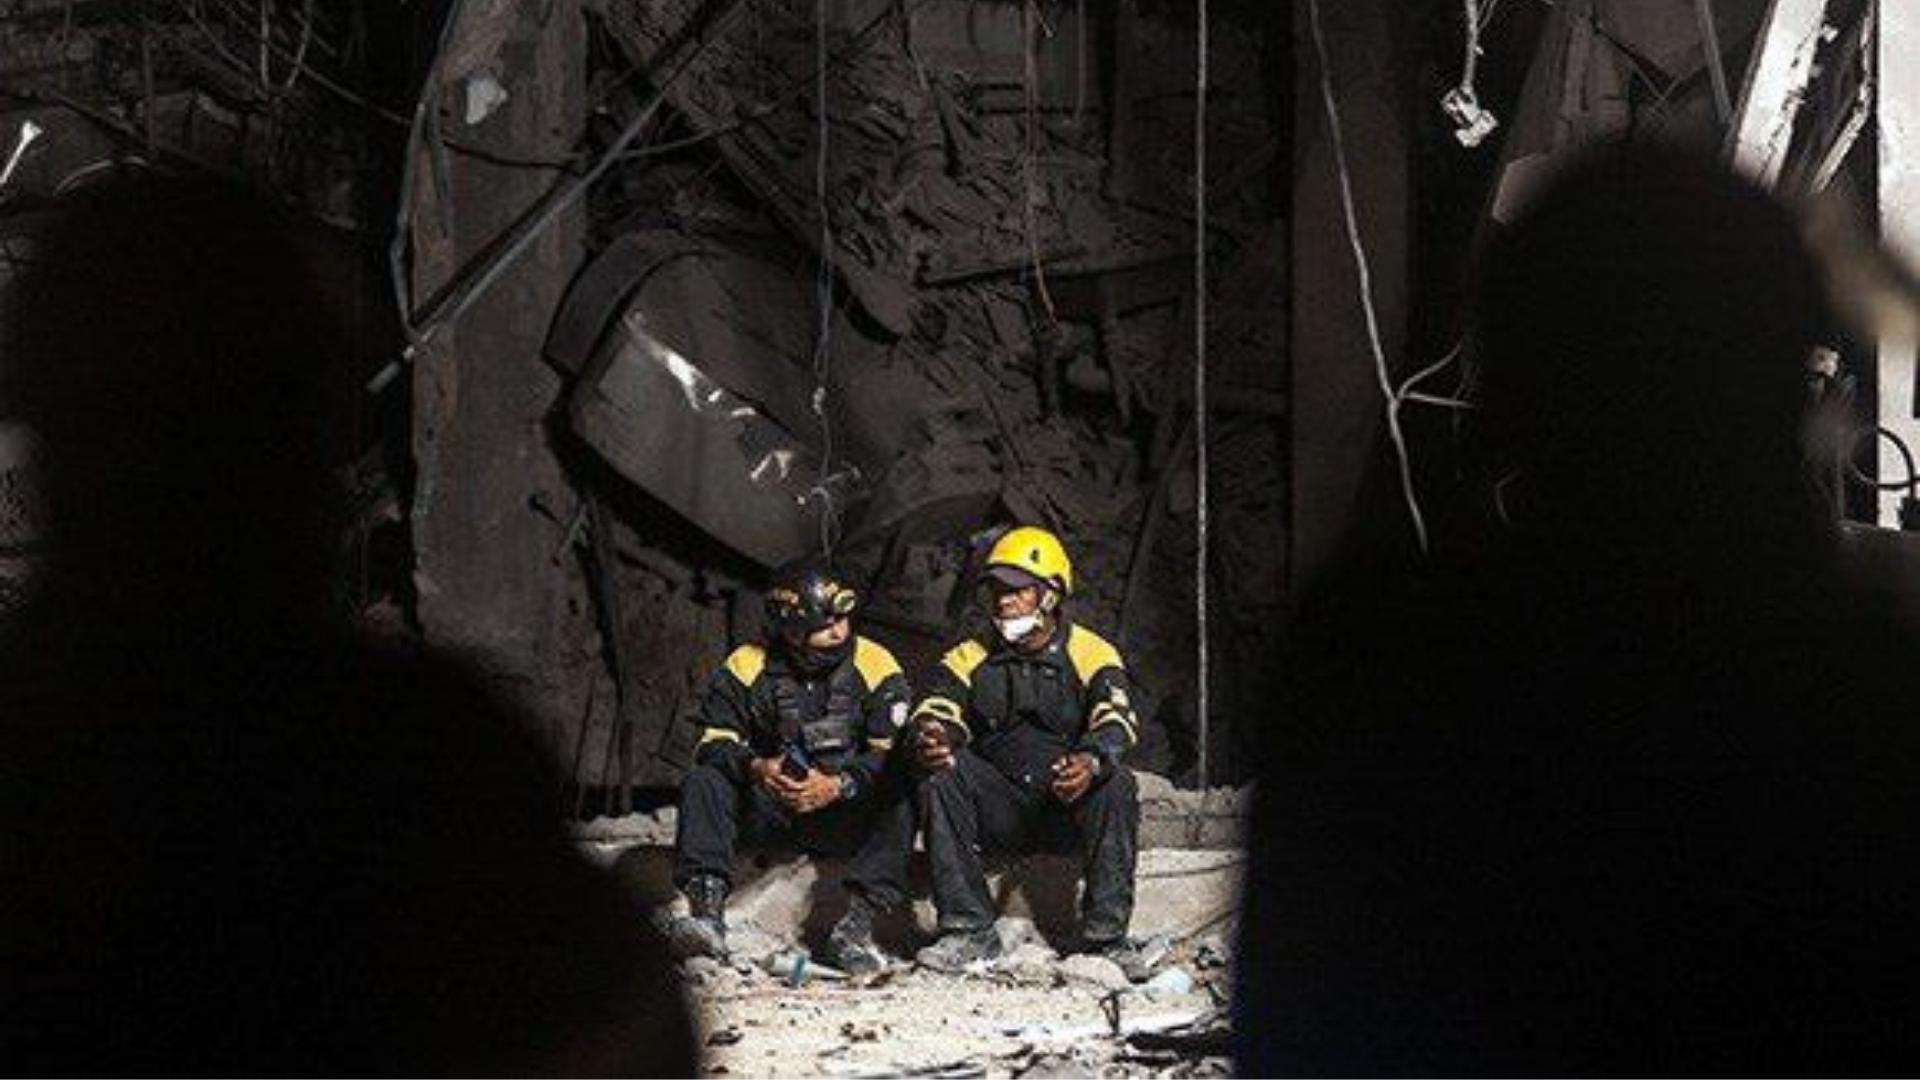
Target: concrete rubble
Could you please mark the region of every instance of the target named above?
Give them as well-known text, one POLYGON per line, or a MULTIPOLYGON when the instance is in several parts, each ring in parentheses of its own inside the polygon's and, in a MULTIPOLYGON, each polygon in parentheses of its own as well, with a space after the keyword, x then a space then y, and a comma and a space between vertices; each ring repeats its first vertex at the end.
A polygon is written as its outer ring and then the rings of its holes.
POLYGON ((1103 990, 1114 991, 1126 990, 1133 985, 1117 963, 1104 957, 1082 954, 1068 956, 1059 966, 1059 974, 1070 983, 1084 983, 1103 990))
MULTIPOLYGON (((917 969, 910 958, 935 932, 924 858, 918 851, 910 864, 913 910, 880 921, 875 936, 895 962, 871 979, 852 979, 810 957, 844 907, 839 862, 776 852, 741 859, 729 905, 729 961, 690 958, 681 969, 700 1018, 709 1074, 784 1076, 1228 1076, 1225 1020, 1245 854, 1240 847, 1251 792, 1221 789, 1205 794, 1177 790, 1161 777, 1140 774, 1144 829, 1165 843, 1142 847, 1132 934, 1151 961, 1151 977, 1134 985, 1111 959, 1075 953, 1077 865, 1064 855, 991 861, 991 883, 1006 912, 994 925, 1004 953, 957 976, 917 969), (1175 846, 1197 836, 1207 847, 1175 846)), ((665 809, 578 824, 573 837, 583 853, 613 870, 669 920, 686 912, 670 881, 675 812, 665 809)))
POLYGON ((1081 955, 1060 956, 1033 939, 1032 923, 1009 917, 997 926, 1004 940, 1020 941, 1009 954, 961 975, 939 975, 901 962, 870 979, 854 980, 801 959, 805 953, 750 924, 733 923, 731 959, 692 958, 681 969, 698 1016, 708 1075, 867 1077, 888 1076, 1229 1076, 1224 1013, 1231 985, 1226 969, 1200 970, 1192 941, 1177 942, 1153 981, 1135 987, 1109 960, 1081 955))
MULTIPOLYGON (((1236 849, 1244 845, 1252 798, 1252 788, 1215 788, 1205 793, 1177 788, 1162 775, 1136 768, 1141 814, 1141 848, 1236 849)), ((677 818, 676 808, 668 806, 649 811, 579 822, 573 826, 573 837, 603 861, 609 861, 627 848, 650 845, 672 845, 677 818)))

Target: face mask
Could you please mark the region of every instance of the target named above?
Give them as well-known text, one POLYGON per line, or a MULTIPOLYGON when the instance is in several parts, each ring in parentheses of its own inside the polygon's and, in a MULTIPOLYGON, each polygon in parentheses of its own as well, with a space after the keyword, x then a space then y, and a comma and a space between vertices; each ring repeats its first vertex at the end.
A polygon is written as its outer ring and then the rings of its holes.
POLYGON ((804 674, 812 675, 835 667, 849 655, 853 648, 853 638, 850 634, 840 645, 825 649, 816 648, 805 644, 789 647, 788 654, 794 666, 804 674))
POLYGON ((1004 640, 1010 643, 1016 643, 1025 638, 1040 625, 1040 616, 1035 613, 1010 619, 996 620, 997 626, 1004 640))

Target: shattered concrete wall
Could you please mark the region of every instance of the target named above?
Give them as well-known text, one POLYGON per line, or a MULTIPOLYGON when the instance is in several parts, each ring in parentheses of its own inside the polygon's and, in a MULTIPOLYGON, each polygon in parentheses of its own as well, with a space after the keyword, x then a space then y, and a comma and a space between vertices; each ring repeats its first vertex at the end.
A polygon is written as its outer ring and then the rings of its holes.
MULTIPOLYGON (((421 347, 412 364, 414 488, 410 514, 418 621, 430 644, 471 658, 511 696, 535 711, 557 745, 565 741, 560 725, 580 714, 583 676, 595 663, 589 605, 565 538, 565 524, 583 505, 564 474, 548 428, 561 389, 558 375, 538 360, 547 325, 582 257, 583 219, 573 214, 544 230, 479 302, 421 347)), ((586 87, 577 70, 586 42, 577 4, 562 1, 545 6, 468 4, 450 28, 428 92, 428 140, 419 145, 412 170, 410 260, 412 308, 464 282, 510 229, 549 193, 560 170, 502 165, 501 160, 565 158, 579 134, 569 119, 583 113, 586 87), (445 154, 447 137, 478 152, 445 154)))

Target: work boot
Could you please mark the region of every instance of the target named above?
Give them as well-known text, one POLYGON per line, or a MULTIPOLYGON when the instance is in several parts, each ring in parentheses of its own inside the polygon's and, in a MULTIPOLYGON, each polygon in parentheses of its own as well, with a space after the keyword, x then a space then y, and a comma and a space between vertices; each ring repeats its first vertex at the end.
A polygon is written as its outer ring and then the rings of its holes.
POLYGON ((920 950, 916 958, 920 965, 935 971, 951 973, 960 971, 972 963, 996 959, 1001 953, 1000 939, 994 927, 990 926, 977 930, 949 931, 933 944, 920 950))
POLYGON ((684 959, 699 955, 722 960, 727 959, 725 915, 725 906, 730 887, 726 880, 713 875, 703 875, 688 881, 683 890, 688 899, 690 911, 687 917, 676 922, 670 933, 670 944, 676 957, 684 959))
POLYGON ((876 912, 864 896, 854 895, 847 911, 831 930, 826 945, 826 962, 850 975, 863 976, 877 974, 886 968, 889 959, 873 940, 873 922, 876 912))

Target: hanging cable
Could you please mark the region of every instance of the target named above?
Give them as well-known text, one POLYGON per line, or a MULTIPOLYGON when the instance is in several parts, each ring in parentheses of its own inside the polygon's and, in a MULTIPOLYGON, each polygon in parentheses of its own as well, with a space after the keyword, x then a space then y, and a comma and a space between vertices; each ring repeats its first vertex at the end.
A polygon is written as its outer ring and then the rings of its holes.
POLYGON ((272 45, 271 33, 272 25, 272 0, 261 0, 258 12, 258 74, 262 93, 270 99, 273 95, 274 90, 270 72, 270 53, 272 45))
POLYGON ((1047 331, 1052 334, 1057 328, 1057 314, 1048 284, 1039 241, 1038 213, 1041 193, 1038 171, 1039 143, 1038 137, 1039 119, 1037 54, 1040 31, 1051 37, 1052 29, 1044 21, 1035 0, 1025 0, 1023 25, 1023 88, 1025 129, 1023 163, 1025 193, 1024 206, 1024 224, 1036 294, 1047 317, 1047 331))
POLYGON ((1463 70, 1460 86, 1471 98, 1476 96, 1477 64, 1481 52, 1480 43, 1481 32, 1487 24, 1483 19, 1479 0, 1464 0, 1465 10, 1464 24, 1466 36, 1463 70))
POLYGON ((388 251, 390 274, 400 303, 401 328, 408 340, 400 358, 388 364, 365 384, 367 392, 379 393, 448 326, 453 324, 510 269, 563 213, 580 201, 603 175, 626 157, 666 104, 669 91, 698 55, 722 34, 745 5, 739 0, 725 3, 657 81, 657 87, 642 108, 592 166, 550 194, 509 229, 504 237, 485 246, 486 253, 458 271, 437 302, 426 314, 414 317, 405 263, 412 227, 412 195, 417 157, 431 96, 437 93, 441 58, 446 55, 448 37, 461 14, 460 0, 455 0, 442 27, 442 37, 415 108, 403 170, 396 226, 388 251))
POLYGON ((815 196, 819 230, 816 287, 818 326, 812 369, 814 384, 810 405, 817 421, 821 446, 815 483, 807 498, 819 500, 821 556, 830 559, 837 539, 838 515, 829 479, 834 449, 832 424, 827 410, 832 334, 834 272, 832 258, 834 239, 828 204, 828 161, 830 129, 827 71, 828 61, 826 0, 815 0, 815 109, 816 115, 815 196))
POLYGON ((1717 118, 1723 127, 1731 122, 1733 105, 1718 36, 1717 21, 1711 0, 1695 0, 1696 13, 1699 24, 1703 51, 1706 57, 1717 118))
MULTIPOLYGON (((417 340, 415 295, 409 273, 407 257, 411 239, 417 160, 422 149, 427 114, 439 89, 439 79, 450 42, 463 13, 464 0, 451 0, 436 38, 436 43, 411 114, 399 185, 395 223, 387 251, 389 278, 395 297, 402 330, 410 340, 417 340)), ((369 383, 368 390, 376 391, 398 373, 398 366, 390 364, 369 383)))
POLYGON ((1496 3, 1479 0, 1463 0, 1464 54, 1461 80, 1443 96, 1440 103, 1443 111, 1454 125, 1456 139, 1466 148, 1478 147, 1498 125, 1497 119, 1478 102, 1476 85, 1482 33, 1490 23, 1496 3))
POLYGON ((1384 399, 1389 437, 1395 452, 1403 495, 1418 548, 1423 557, 1428 551, 1428 533, 1413 480, 1411 462, 1395 404, 1396 396, 1388 369, 1373 294, 1370 269, 1357 218, 1338 107, 1334 92, 1317 0, 1308 0, 1309 22, 1320 70, 1320 83, 1339 186, 1348 240, 1355 260, 1358 290, 1379 387, 1384 399))
POLYGON ((1206 233, 1206 133, 1208 74, 1208 0, 1198 0, 1194 151, 1195 157, 1194 183, 1195 245, 1194 278, 1194 410, 1196 490, 1196 566, 1198 780, 1204 802, 1210 786, 1210 659, 1208 615, 1209 521, 1207 371, 1206 328, 1207 314, 1206 233))
POLYGON ((1479 404, 1463 393, 1457 393, 1451 396, 1425 393, 1416 390, 1417 386, 1441 372, 1457 358, 1463 349, 1464 342, 1457 341, 1439 360, 1411 376, 1403 382, 1393 396, 1390 408, 1396 416, 1401 408, 1408 402, 1466 411, 1479 409, 1479 404))
POLYGON ((1920 471, 1913 452, 1904 439, 1892 430, 1880 425, 1858 428, 1847 440, 1845 455, 1850 476, 1855 482, 1880 491, 1906 491, 1910 497, 1920 498, 1920 471), (1905 466, 1905 478, 1896 480, 1878 481, 1861 470, 1855 458, 1861 443, 1868 438, 1873 438, 1888 441, 1900 455, 1905 466))
POLYGON ((301 32, 289 72, 276 90, 279 95, 285 95, 293 90, 305 73, 309 49, 314 40, 315 0, 305 0, 302 12, 302 23, 301 32))

